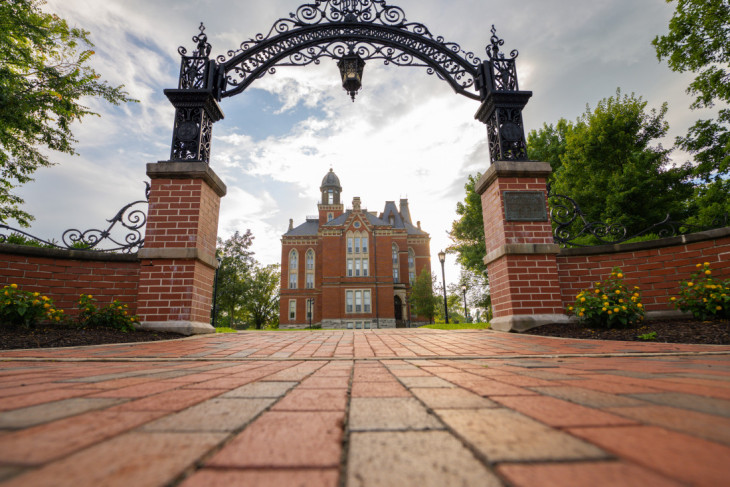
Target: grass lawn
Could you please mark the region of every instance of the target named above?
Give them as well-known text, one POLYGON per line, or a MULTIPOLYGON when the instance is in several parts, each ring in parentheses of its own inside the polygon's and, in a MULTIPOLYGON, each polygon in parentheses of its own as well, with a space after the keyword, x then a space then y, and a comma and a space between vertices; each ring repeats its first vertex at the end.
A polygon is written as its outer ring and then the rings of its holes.
POLYGON ((237 333, 238 330, 232 328, 226 327, 215 327, 216 333, 237 333))
POLYGON ((452 323, 448 324, 440 323, 441 324, 426 325, 421 328, 448 330, 475 329, 490 329, 490 323, 452 323))

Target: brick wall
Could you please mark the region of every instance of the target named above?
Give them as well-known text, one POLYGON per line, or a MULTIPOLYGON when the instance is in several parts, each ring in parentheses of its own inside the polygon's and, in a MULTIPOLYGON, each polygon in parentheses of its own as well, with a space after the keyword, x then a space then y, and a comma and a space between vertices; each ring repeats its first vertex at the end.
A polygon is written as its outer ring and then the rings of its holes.
POLYGON ((79 294, 92 294, 102 306, 116 299, 128 305, 132 314, 136 312, 140 262, 135 255, 108 254, 89 251, 47 249, 5 244, 0 244, 0 287, 14 283, 24 290, 41 293, 53 299, 56 306, 72 317, 77 309, 79 294))
POLYGON ((692 273, 696 271, 696 263, 710 262, 713 270, 713 277, 723 280, 730 277, 730 227, 710 231, 646 242, 631 244, 598 246, 581 249, 563 249, 557 259, 562 301, 564 306, 572 303, 580 290, 590 288, 595 282, 604 280, 614 267, 620 267, 625 275, 624 281, 630 287, 639 286, 642 291, 644 307, 648 311, 662 311, 674 309, 668 300, 679 293, 679 281, 689 279, 692 273))

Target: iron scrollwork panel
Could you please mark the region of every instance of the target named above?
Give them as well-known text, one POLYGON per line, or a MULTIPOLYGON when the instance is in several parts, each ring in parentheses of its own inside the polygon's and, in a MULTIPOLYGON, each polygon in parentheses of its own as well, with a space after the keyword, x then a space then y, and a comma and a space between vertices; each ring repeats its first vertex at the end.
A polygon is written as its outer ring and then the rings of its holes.
POLYGON ((147 221, 147 213, 139 207, 148 203, 150 188, 149 183, 145 182, 146 187, 145 194, 146 199, 129 203, 119 210, 116 215, 107 221, 109 225, 104 229, 90 229, 86 230, 68 229, 62 235, 60 244, 53 240, 45 240, 19 229, 4 225, 0 225, 0 243, 13 243, 15 238, 21 235, 23 239, 32 241, 44 247, 61 249, 78 250, 112 251, 124 253, 135 253, 144 246, 144 238, 142 233, 147 221), (101 249, 101 245, 109 242, 113 245, 109 248, 101 249), (114 235, 115 230, 120 228, 123 235, 118 236, 114 235))
POLYGON ((212 121, 203 107, 181 107, 176 109, 174 133, 171 155, 171 161, 200 161, 208 163, 210 156, 210 149, 212 137, 212 121))
POLYGON ((519 108, 511 108, 497 107, 486 121, 488 136, 490 154, 492 161, 503 160, 527 160, 527 148, 524 135, 524 130, 522 118, 522 110, 519 108))
POLYGON ((564 247, 586 247, 605 244, 620 244, 636 238, 648 235, 653 235, 657 238, 667 238, 702 231, 725 227, 730 224, 730 215, 726 214, 716 219, 709 226, 703 227, 685 223, 674 220, 668 215, 661 221, 651 225, 640 232, 629 234, 628 228, 619 222, 608 222, 592 221, 587 218, 576 201, 568 196, 550 193, 548 194, 554 241, 564 247))

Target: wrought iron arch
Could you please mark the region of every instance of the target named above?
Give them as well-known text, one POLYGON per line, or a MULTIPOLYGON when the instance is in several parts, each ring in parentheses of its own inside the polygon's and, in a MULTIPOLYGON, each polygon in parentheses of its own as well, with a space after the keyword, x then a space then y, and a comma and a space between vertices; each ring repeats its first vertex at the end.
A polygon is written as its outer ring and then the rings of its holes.
POLYGON ((408 21, 401 7, 386 4, 386 0, 314 0, 314 3, 302 5, 287 18, 277 20, 266 35, 260 34, 215 59, 210 59, 211 48, 202 23, 199 34, 193 37, 198 46, 190 56, 184 46, 178 49, 182 59, 178 89, 164 91, 176 109, 171 156, 172 161, 198 161, 209 162, 213 123, 224 117, 218 101, 242 92, 257 79, 276 72, 276 66, 302 66, 319 63, 322 58, 342 59, 353 51, 363 60, 381 59, 385 64, 425 67, 428 73, 447 81, 456 93, 483 102, 476 117, 487 125, 491 160, 522 160, 527 158, 521 112, 532 92, 519 91, 515 61, 518 54, 514 49, 507 58, 499 49, 504 44, 492 26, 491 44, 486 49, 488 59, 484 61, 454 43, 433 35, 424 24, 408 21))

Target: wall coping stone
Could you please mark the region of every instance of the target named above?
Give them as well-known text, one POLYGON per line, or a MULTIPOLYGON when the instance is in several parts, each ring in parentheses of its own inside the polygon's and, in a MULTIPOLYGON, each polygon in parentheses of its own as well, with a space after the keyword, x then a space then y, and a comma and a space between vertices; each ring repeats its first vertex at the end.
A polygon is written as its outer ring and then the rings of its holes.
POLYGON ((53 259, 113 262, 127 262, 134 263, 140 260, 137 253, 126 254, 100 251, 90 250, 63 249, 34 247, 25 245, 9 244, 2 243, 0 246, 0 253, 53 259))
POLYGON ((189 248, 141 248, 138 254, 139 259, 165 259, 169 260, 178 259, 183 259, 196 260, 211 268, 218 269, 218 263, 214 255, 207 253, 205 254, 196 248, 191 247, 189 248))
POLYGON ((561 250, 558 244, 509 244, 503 245, 488 253, 484 258, 484 264, 487 265, 507 255, 534 255, 555 254, 559 254, 561 250))
POLYGON ((661 248, 693 243, 722 238, 730 236, 730 227, 725 227, 716 229, 654 240, 642 242, 615 244, 610 244, 587 247, 575 248, 562 248, 559 253, 559 257, 580 256, 587 256, 603 254, 609 254, 625 252, 633 252, 661 248))
POLYGON ((203 179, 216 193, 220 197, 226 196, 227 191, 227 187, 208 164, 199 161, 189 162, 160 161, 156 163, 147 163, 147 175, 152 179, 203 179))
POLYGON ((500 177, 505 178, 509 177, 514 178, 543 178, 547 179, 552 172, 550 164, 546 162, 530 161, 495 161, 482 176, 475 186, 475 191, 481 195, 500 177))

